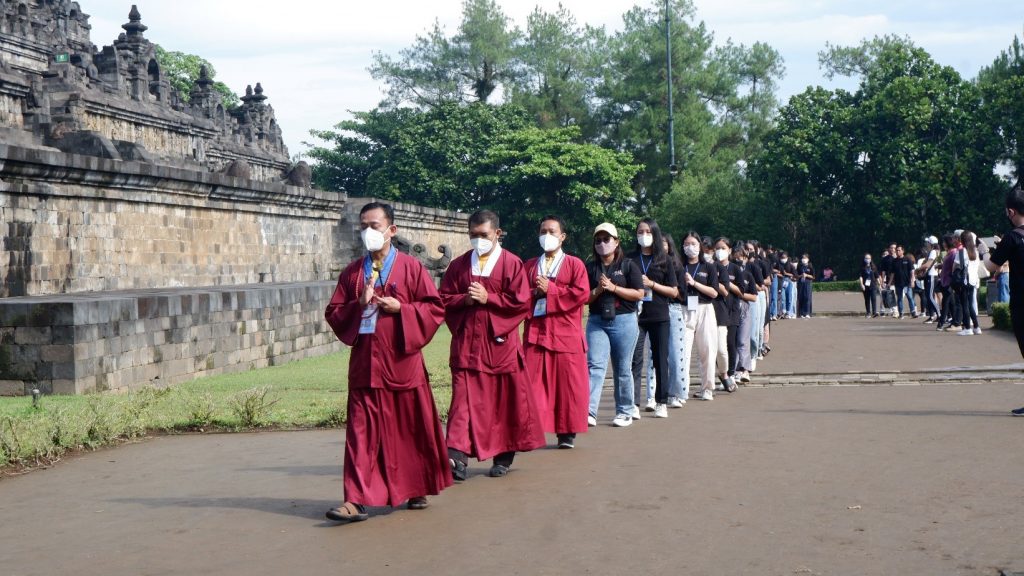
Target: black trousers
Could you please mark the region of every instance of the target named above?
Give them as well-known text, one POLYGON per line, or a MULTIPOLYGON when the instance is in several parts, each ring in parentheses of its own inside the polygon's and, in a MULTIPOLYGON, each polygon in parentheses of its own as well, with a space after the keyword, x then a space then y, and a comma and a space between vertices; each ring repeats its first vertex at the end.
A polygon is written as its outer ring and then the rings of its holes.
POLYGON ((642 321, 638 323, 639 331, 632 362, 632 370, 634 382, 634 402, 639 404, 644 395, 641 396, 643 377, 647 372, 647 366, 645 350, 645 342, 649 337, 656 381, 655 394, 655 401, 660 404, 666 404, 668 399, 668 348, 671 344, 670 339, 670 324, 667 319, 663 321, 651 322, 642 321))
POLYGON ((873 286, 864 290, 863 291, 865 309, 865 313, 872 315, 877 314, 878 308, 878 292, 873 286))
POLYGON ((964 329, 978 328, 979 326, 977 313, 974 308, 974 295, 976 288, 970 285, 964 285, 960 291, 960 301, 962 324, 964 329))
POLYGON ((1016 338, 1022 357, 1024 357, 1024 307, 1020 307, 1016 309, 1011 308, 1010 312, 1011 316, 1011 322, 1014 334, 1016 338))
POLYGON ((735 373, 735 369, 737 357, 737 349, 739 334, 739 329, 738 325, 727 325, 727 332, 728 364, 727 374, 732 377, 735 373))

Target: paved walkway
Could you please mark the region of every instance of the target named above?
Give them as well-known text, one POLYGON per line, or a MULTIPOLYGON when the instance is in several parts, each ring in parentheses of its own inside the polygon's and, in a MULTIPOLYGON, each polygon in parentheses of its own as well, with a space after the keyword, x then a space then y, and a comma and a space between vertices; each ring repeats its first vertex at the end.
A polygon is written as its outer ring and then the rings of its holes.
MULTIPOLYGON (((1024 404, 1024 388, 1016 378, 955 384, 891 385, 820 386, 811 381, 750 388, 706 402, 692 401, 665 420, 646 418, 626 429, 608 427, 609 406, 602 408, 601 425, 580 437, 576 451, 543 450, 520 456, 507 479, 488 479, 483 463, 472 466, 470 480, 435 497, 427 511, 377 509, 369 522, 344 527, 323 521, 322 514, 341 497, 342 431, 164 437, 70 459, 53 468, 0 481, 0 575, 341 574, 603 574, 786 575, 999 574, 1000 570, 1024 571, 1024 419, 1008 417, 1008 409, 1024 404)), ((1020 358, 1011 337, 988 330, 983 336, 960 337, 909 321, 821 317, 779 322, 757 379, 793 373, 896 370, 926 374, 958 367, 1019 375, 1020 358)))

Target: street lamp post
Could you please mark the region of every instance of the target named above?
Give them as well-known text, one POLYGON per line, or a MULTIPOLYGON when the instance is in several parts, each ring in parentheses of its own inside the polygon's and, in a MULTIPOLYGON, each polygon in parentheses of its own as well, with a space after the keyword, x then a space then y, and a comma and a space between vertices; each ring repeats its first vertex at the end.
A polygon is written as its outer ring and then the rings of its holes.
POLYGON ((669 172, 672 177, 676 176, 678 172, 678 168, 675 160, 674 137, 674 121, 672 71, 671 44, 671 21, 670 0, 665 0, 665 19, 666 51, 668 110, 668 140, 670 160, 669 161, 669 172))

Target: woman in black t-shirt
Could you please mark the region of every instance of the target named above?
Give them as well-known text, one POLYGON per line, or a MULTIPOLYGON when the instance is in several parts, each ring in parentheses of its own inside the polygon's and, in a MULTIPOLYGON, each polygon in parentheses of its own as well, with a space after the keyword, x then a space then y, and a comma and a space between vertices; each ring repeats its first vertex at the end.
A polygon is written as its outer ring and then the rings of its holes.
POLYGON ((731 284, 736 273, 733 269, 735 265, 730 262, 731 251, 730 240, 724 237, 720 237, 715 242, 713 248, 713 256, 717 265, 718 285, 719 296, 713 301, 718 327, 718 339, 717 370, 719 380, 724 388, 730 393, 736 391, 736 385, 734 380, 739 314, 738 307, 735 295, 731 291, 731 284))
POLYGON ((717 265, 704 262, 701 251, 701 237, 692 231, 683 239, 683 250, 685 257, 682 268, 678 273, 679 297, 686 310, 688 340, 691 352, 695 346, 701 361, 702 370, 700 390, 694 393, 694 398, 705 400, 712 400, 713 396, 718 339, 717 321, 712 301, 718 297, 718 284, 717 265))
MULTIPOLYGON (((654 417, 668 418, 667 410, 669 383, 667 372, 669 337, 669 320, 668 301, 678 296, 676 272, 671 259, 666 254, 660 229, 654 219, 644 218, 636 227, 638 249, 629 256, 641 270, 644 292, 638 320, 639 331, 632 362, 632 371, 634 383, 634 399, 641 398, 642 378, 646 371, 645 341, 649 338, 656 382, 654 417)), ((632 417, 639 418, 639 406, 632 417)))
POLYGON ((750 335, 754 314, 753 310, 758 300, 758 289, 753 275, 747 268, 747 254, 744 247, 741 243, 733 249, 733 265, 737 267, 737 274, 734 281, 730 287, 732 292, 738 299, 739 321, 737 339, 737 354, 735 372, 735 379, 743 383, 749 383, 752 366, 752 341, 750 335))
POLYGON ((798 316, 804 318, 810 318, 812 313, 812 284, 815 272, 813 267, 810 262, 809 255, 805 253, 802 256, 800 262, 797 267, 798 289, 798 316))
POLYGON ((612 424, 621 427, 631 425, 634 408, 632 377, 630 365, 637 338, 636 305, 643 295, 643 285, 639 268, 623 254, 615 226, 609 223, 601 223, 594 231, 593 257, 587 266, 590 285, 589 315, 586 327, 588 365, 590 376, 590 400, 588 424, 594 427, 608 362, 610 356, 614 375, 616 414, 612 424))
POLYGON ((866 253, 864 257, 859 277, 861 290, 864 296, 865 310, 865 318, 878 317, 877 303, 878 290, 879 288, 878 269, 873 265, 871 253, 866 253))

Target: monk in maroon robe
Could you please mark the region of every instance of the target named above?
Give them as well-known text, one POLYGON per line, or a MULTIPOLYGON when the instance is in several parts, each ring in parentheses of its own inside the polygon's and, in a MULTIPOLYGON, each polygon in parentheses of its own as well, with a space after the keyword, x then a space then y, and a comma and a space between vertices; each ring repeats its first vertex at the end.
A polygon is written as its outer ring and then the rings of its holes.
POLYGON ((582 325, 582 312, 589 299, 589 279, 584 261, 561 251, 566 236, 562 219, 555 216, 547 216, 540 223, 539 240, 545 255, 529 260, 524 267, 532 281, 533 293, 532 314, 527 318, 524 335, 526 364, 544 431, 557 433, 558 448, 569 449, 574 447, 576 433, 586 431, 589 402, 589 371, 587 363, 586 342, 582 325))
POLYGON ((453 475, 457 481, 465 480, 468 456, 483 460, 495 457, 489 473, 492 477, 506 476, 516 451, 528 451, 545 445, 545 439, 525 370, 525 363, 518 328, 530 311, 530 287, 520 259, 498 245, 500 229, 497 215, 489 211, 478 211, 469 218, 469 232, 473 250, 452 261, 444 276, 440 291, 445 308, 445 320, 452 333, 450 364, 452 372, 452 397, 447 426, 447 440, 453 475))
POLYGON ((435 495, 452 483, 444 436, 421 351, 428 344, 443 320, 443 305, 431 277, 419 261, 395 249, 390 242, 396 231, 392 206, 375 202, 365 205, 359 218, 367 255, 351 263, 342 272, 324 316, 340 340, 352 347, 348 375, 349 394, 344 464, 344 505, 327 511, 327 518, 340 521, 362 521, 368 517, 364 506, 396 506, 407 500, 409 509, 422 509, 428 507, 427 495, 435 495))

